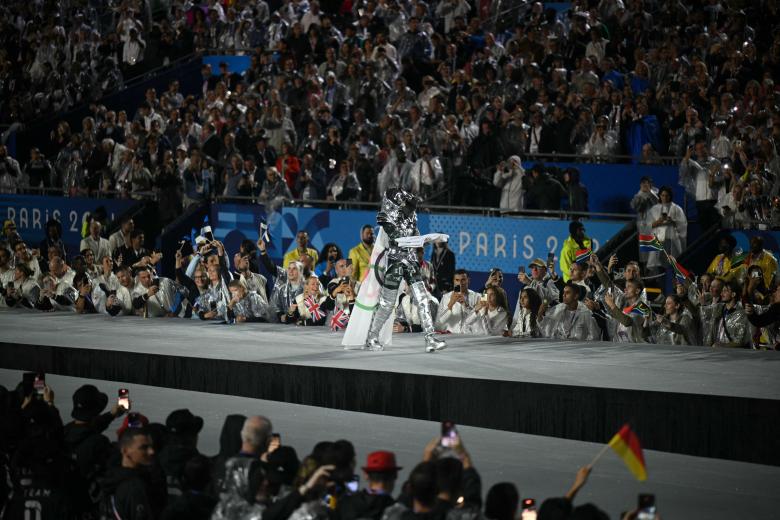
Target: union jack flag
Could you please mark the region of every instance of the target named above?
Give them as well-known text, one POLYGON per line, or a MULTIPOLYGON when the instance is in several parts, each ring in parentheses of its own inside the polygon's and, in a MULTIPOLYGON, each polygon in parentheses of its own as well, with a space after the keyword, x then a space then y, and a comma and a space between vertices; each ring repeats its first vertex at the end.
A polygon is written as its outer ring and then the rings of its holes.
POLYGON ((345 329, 346 326, 349 320, 349 314, 348 310, 342 309, 333 314, 330 322, 330 326, 332 331, 339 331, 345 329))
POLYGON ((304 300, 304 304, 311 316, 312 320, 317 321, 323 318, 325 315, 320 309, 319 303, 312 297, 308 297, 304 300))

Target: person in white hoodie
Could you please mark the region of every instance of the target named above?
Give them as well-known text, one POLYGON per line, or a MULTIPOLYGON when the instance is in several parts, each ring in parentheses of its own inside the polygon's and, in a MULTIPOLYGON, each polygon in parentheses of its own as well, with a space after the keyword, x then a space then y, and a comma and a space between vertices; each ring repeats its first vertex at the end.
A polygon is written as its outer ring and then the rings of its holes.
POLYGON ((521 159, 516 155, 514 155, 509 158, 508 162, 500 161, 494 174, 493 183, 497 188, 501 188, 501 192, 500 209, 506 211, 518 211, 523 209, 524 205, 524 197, 523 180, 525 173, 521 163, 521 159))

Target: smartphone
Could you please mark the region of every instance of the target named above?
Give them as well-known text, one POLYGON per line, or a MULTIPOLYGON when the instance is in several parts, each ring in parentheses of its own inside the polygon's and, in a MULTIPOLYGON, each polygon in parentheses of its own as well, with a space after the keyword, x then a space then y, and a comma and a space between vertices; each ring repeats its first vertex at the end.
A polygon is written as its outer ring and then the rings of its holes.
POLYGON ((480 298, 481 301, 483 302, 487 302, 488 296, 485 292, 480 298))
POLYGON ((757 270, 753 270, 751 273, 751 278, 759 278, 761 277, 761 273, 757 270))
POLYGON ((549 252, 547 258, 547 264, 550 268, 554 265, 555 259, 555 253, 553 252, 549 252))
POLYGON ((444 447, 451 448, 458 444, 459 439, 457 430, 454 422, 452 421, 446 420, 441 422, 441 445, 444 447))
POLYGON ((152 285, 158 287, 160 286, 160 280, 161 279, 157 278, 152 281, 152 285))
POLYGON ((129 396, 129 390, 125 388, 120 388, 118 391, 117 405, 124 408, 126 410, 130 410, 131 406, 129 396))
POLYGON ((30 396, 34 390, 34 386, 33 386, 35 378, 37 374, 34 372, 25 372, 23 375, 23 381, 22 379, 24 397, 30 396))
POLYGON ((38 397, 42 398, 44 393, 45 385, 46 387, 45 378, 45 373, 36 373, 33 382, 33 389, 38 397))
POLYGON ((357 493, 359 489, 360 479, 359 475, 353 475, 352 479, 351 480, 346 482, 346 486, 347 490, 351 493, 357 493))
POLYGON ((519 273, 525 274, 526 272, 526 267, 524 265, 520 265, 518 269, 518 273, 521 274, 519 273))
POLYGON ((455 285, 453 288, 453 292, 457 293, 462 291, 461 290, 460 285, 455 285))
POLYGON ((655 498, 654 494, 639 494, 638 499, 638 509, 637 520, 654 520, 656 516, 656 511, 655 498))
POLYGON ((531 498, 527 498, 522 500, 521 515, 521 520, 536 520, 537 516, 536 506, 535 499, 531 498))

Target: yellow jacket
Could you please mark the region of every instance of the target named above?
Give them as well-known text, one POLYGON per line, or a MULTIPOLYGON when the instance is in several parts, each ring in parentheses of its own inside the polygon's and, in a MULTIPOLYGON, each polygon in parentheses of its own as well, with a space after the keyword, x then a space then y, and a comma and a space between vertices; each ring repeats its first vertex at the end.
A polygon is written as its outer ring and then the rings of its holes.
MULTIPOLYGON (((283 267, 287 268, 290 262, 295 261, 299 261, 301 254, 297 246, 294 249, 285 254, 283 258, 283 267)), ((316 265, 318 261, 318 254, 316 250, 312 248, 307 248, 307 253, 312 259, 312 266, 316 265)))
POLYGON ((757 265, 761 267, 763 274, 765 285, 768 288, 772 286, 772 282, 776 273, 778 267, 778 263, 774 256, 768 251, 764 249, 757 260, 753 260, 753 253, 748 254, 742 267, 746 271, 751 265, 757 265))
MULTIPOLYGON (((559 264, 564 282, 567 282, 570 278, 569 273, 571 265, 575 261, 576 253, 581 247, 570 235, 564 242, 560 253, 559 264)), ((582 241, 587 249, 592 249, 592 241, 588 238, 586 238, 582 241)))
POLYGON ((707 269, 707 273, 727 281, 735 279, 739 280, 744 272, 744 264, 731 269, 732 258, 724 254, 718 254, 712 261, 707 269))
POLYGON ((371 255, 373 249, 373 245, 371 248, 366 247, 365 243, 362 242, 349 251, 348 258, 352 261, 353 271, 353 279, 361 282, 369 268, 371 255))

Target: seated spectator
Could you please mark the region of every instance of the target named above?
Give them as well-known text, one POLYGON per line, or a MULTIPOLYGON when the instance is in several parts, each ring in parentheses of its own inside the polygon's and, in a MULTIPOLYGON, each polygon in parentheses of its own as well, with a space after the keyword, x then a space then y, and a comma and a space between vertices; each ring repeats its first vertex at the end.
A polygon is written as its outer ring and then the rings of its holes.
POLYGON ((324 245, 318 256, 318 260, 315 266, 315 272, 320 278, 321 283, 326 287, 331 279, 338 277, 337 272, 336 264, 340 259, 344 258, 343 254, 340 248, 337 244, 331 242, 324 245))
POLYGON ((770 301, 768 305, 755 305, 748 303, 743 307, 748 320, 754 329, 753 335, 755 348, 765 348, 777 350, 780 349, 780 319, 780 285, 777 285, 772 293, 770 301))
POLYGON ((467 332, 467 320, 473 312, 480 298, 479 293, 473 291, 468 288, 469 284, 469 277, 467 272, 461 269, 455 271, 453 282, 453 290, 444 294, 442 297, 436 317, 437 329, 459 334, 467 332))
POLYGON ((716 207, 722 218, 722 226, 727 229, 746 229, 749 218, 744 211, 745 207, 743 203, 744 197, 744 185, 740 182, 733 182, 728 192, 724 190, 722 195, 718 200, 716 207))
POLYGON ((533 288, 528 286, 523 288, 519 296, 511 327, 510 334, 513 337, 540 337, 541 333, 539 327, 540 314, 544 314, 543 306, 547 306, 533 288))
MULTIPOLYGON (((79 314, 96 314, 98 311, 93 300, 93 287, 86 273, 77 273, 74 279, 73 286, 77 292, 77 296, 74 302, 74 310, 79 314)), ((102 297, 104 293, 97 293, 102 297)))
POLYGON ((475 305, 473 311, 466 320, 465 327, 468 332, 472 334, 479 335, 502 336, 507 329, 510 323, 506 293, 500 286, 492 285, 487 288, 485 293, 475 305))
MULTIPOLYGON (((110 286, 106 284, 105 298, 100 300, 97 306, 98 311, 107 313, 112 316, 134 314, 133 298, 132 294, 135 289, 135 282, 130 268, 123 266, 117 270, 116 275, 117 285, 110 286)), ((103 290, 102 285, 99 289, 103 290)))
POLYGON ((650 309, 641 299, 641 295, 644 290, 644 284, 639 280, 626 281, 624 307, 618 308, 614 298, 610 292, 605 293, 604 300, 611 317, 617 322, 617 327, 613 336, 613 342, 630 342, 639 343, 648 341, 650 333, 649 329, 650 309))
POLYGON ((655 342, 659 344, 680 345, 693 345, 697 344, 697 339, 695 335, 696 327, 691 316, 685 308, 683 297, 675 294, 666 296, 664 307, 664 314, 655 316, 657 325, 655 333, 655 342))
MULTIPOLYGON (((247 293, 256 293, 260 298, 260 302, 263 302, 266 306, 268 305, 267 286, 267 281, 266 277, 252 270, 252 263, 255 262, 254 257, 256 252, 253 250, 245 253, 239 252, 234 257, 234 263, 238 276, 234 276, 234 280, 237 279, 242 283, 247 293)), ((253 243, 251 248, 255 249, 253 243)))
POLYGON ((562 293, 561 303, 543 312, 538 322, 543 337, 557 339, 568 339, 582 341, 593 341, 600 338, 600 332, 597 324, 591 313, 580 300, 580 290, 577 285, 571 282, 567 282, 562 293))
POLYGON ((21 240, 17 240, 12 243, 14 254, 15 265, 25 265, 29 270, 33 279, 38 280, 41 276, 41 269, 38 260, 40 253, 38 250, 28 248, 27 244, 21 240))
POLYGON ((14 307, 19 306, 29 308, 36 308, 39 304, 41 291, 37 281, 33 278, 33 274, 27 265, 22 263, 17 265, 14 271, 14 280, 2 288, 3 298, 7 307, 14 307))
POLYGON ((706 346, 726 348, 749 348, 751 339, 751 333, 747 317, 739 299, 741 288, 737 281, 723 282, 719 302, 711 304, 710 309, 701 308, 704 331, 704 342, 706 346))
POLYGON ((249 291, 242 280, 237 279, 231 281, 228 285, 231 297, 227 304, 227 320, 229 323, 262 322, 268 321, 267 317, 270 313, 270 309, 266 300, 258 293, 253 291, 249 291))
POLYGON ((321 326, 325 324, 327 311, 332 309, 326 308, 327 296, 322 294, 319 280, 316 276, 312 275, 305 280, 303 292, 297 295, 295 299, 295 303, 290 306, 293 310, 292 314, 288 314, 290 319, 299 325, 306 326, 321 326))
POLYGON ((178 313, 181 302, 179 291, 171 279, 160 277, 154 278, 152 272, 148 269, 143 269, 138 272, 136 284, 132 292, 133 302, 133 308, 146 317, 161 317, 178 313))

